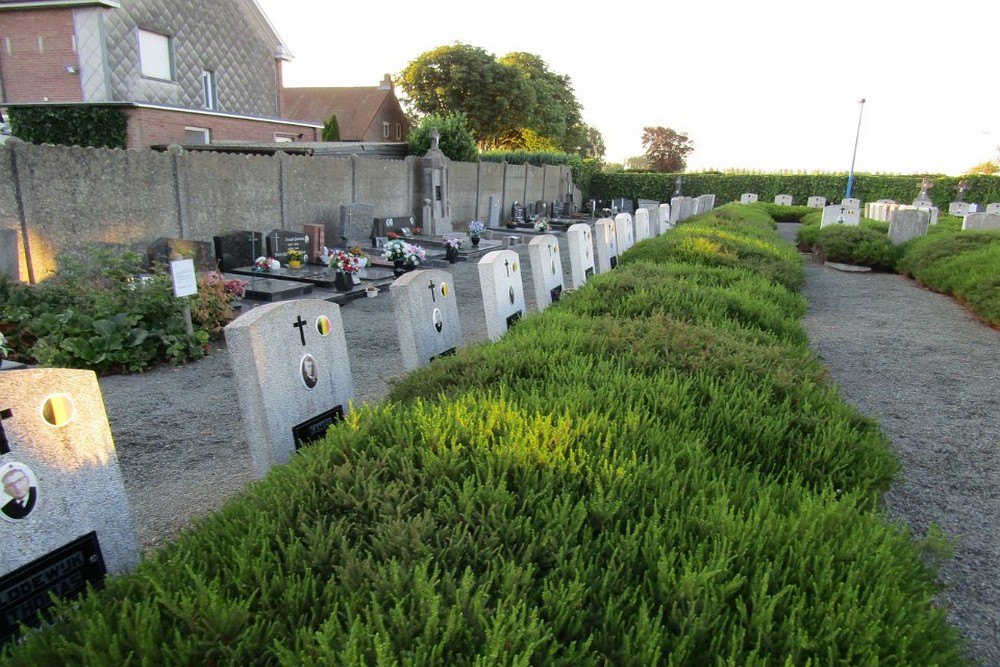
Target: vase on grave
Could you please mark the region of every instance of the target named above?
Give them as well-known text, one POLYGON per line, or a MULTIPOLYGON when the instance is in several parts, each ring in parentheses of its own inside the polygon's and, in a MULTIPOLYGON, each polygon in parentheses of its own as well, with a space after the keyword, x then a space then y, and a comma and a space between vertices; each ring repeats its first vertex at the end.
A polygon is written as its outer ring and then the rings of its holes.
POLYGON ((480 241, 481 236, 472 236, 471 238, 471 242, 473 246, 478 246, 480 241))
POLYGON ((398 278, 406 272, 406 270, 404 267, 404 260, 400 259, 396 259, 394 262, 394 267, 393 269, 394 277, 398 278))
POLYGON ((449 247, 446 248, 445 257, 449 263, 456 263, 458 259, 459 255, 458 248, 449 247))
POLYGON ((338 270, 335 275, 335 279, 334 283, 335 287, 338 291, 349 291, 352 287, 352 281, 347 272, 338 270))
POLYGON ((415 262, 411 262, 407 261, 408 262, 404 262, 403 268, 404 272, 408 272, 412 271, 416 269, 417 265, 415 262))
POLYGON ((288 268, 293 270, 301 268, 302 264, 300 260, 288 260, 288 268))

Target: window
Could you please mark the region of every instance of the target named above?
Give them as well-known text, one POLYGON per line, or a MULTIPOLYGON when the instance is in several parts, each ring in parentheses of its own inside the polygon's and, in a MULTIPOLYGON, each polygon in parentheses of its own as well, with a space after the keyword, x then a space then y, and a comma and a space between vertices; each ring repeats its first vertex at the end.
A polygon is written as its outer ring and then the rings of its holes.
POLYGON ((390 135, 390 126, 389 122, 384 121, 383 124, 383 138, 388 139, 390 135))
POLYGON ((396 123, 395 126, 396 140, 399 141, 402 139, 401 127, 401 123, 396 123))
POLYGON ((170 38, 165 35, 139 29, 138 33, 141 75, 145 77, 169 81, 173 81, 174 77, 172 51, 170 38))
POLYGON ((185 145, 206 145, 210 143, 210 130, 205 128, 185 127, 185 145))
POLYGON ((203 92, 203 108, 211 110, 218 110, 218 104, 216 82, 216 76, 214 71, 204 70, 201 74, 201 81, 203 92))

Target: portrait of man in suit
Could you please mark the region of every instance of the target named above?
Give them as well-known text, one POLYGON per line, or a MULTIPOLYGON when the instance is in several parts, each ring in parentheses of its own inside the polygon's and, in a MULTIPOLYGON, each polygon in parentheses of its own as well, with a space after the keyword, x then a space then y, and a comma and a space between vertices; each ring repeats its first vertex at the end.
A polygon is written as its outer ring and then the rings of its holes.
POLYGON ((19 464, 10 464, 6 467, 1 479, 4 493, 11 498, 0 509, 4 517, 8 519, 18 521, 27 517, 34 508, 37 498, 37 488, 33 485, 27 469, 19 464))
POLYGON ((310 354, 305 354, 300 363, 300 369, 303 381, 307 388, 311 388, 315 387, 318 381, 316 359, 310 354))

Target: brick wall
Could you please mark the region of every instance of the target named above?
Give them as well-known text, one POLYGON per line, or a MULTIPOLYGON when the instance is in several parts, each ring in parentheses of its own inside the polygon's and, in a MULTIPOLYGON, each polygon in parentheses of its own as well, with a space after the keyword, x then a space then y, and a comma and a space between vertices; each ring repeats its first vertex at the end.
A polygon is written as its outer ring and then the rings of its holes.
POLYGON ((133 108, 128 110, 129 118, 127 148, 139 149, 158 144, 186 144, 185 127, 209 129, 212 142, 225 141, 274 142, 276 134, 304 141, 321 141, 321 129, 271 121, 236 118, 214 115, 145 108, 133 108))
POLYGON ((78 102, 83 100, 79 72, 67 72, 66 66, 80 68, 73 41, 74 30, 72 8, 40 10, 8 10, 0 12, 0 78, 3 83, 3 101, 10 103, 33 102, 78 102))

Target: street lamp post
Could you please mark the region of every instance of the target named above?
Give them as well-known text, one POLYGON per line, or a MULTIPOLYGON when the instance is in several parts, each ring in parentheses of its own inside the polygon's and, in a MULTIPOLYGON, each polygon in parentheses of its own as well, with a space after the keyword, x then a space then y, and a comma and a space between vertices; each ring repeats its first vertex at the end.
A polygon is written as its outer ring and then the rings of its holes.
POLYGON ((866 101, 865 98, 859 100, 860 108, 854 148, 847 186, 845 198, 851 198, 854 175, 854 169, 861 123, 864 105, 866 101))

